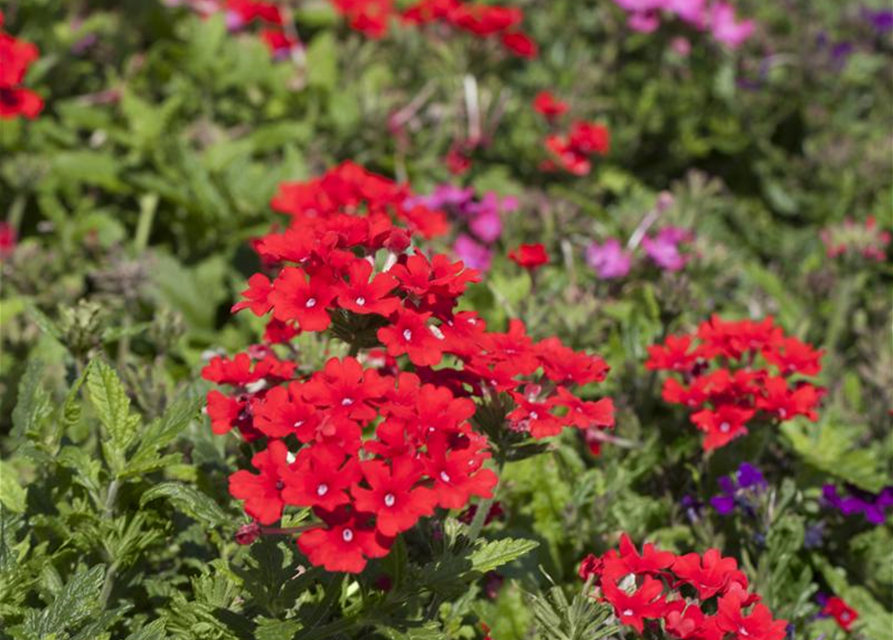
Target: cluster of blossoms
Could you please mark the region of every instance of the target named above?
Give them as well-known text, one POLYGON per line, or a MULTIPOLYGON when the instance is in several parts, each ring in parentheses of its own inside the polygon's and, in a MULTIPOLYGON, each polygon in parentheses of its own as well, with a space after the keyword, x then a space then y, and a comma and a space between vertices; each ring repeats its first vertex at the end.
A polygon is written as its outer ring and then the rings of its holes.
POLYGON ((285 28, 285 20, 277 3, 258 0, 163 0, 167 6, 187 6, 200 15, 205 17, 215 14, 222 13, 225 17, 227 28, 231 33, 241 31, 255 23, 261 23, 260 36, 275 59, 289 59, 295 52, 302 51, 303 46, 296 36, 287 32, 285 28))
POLYGON ((755 23, 750 20, 739 21, 732 5, 722 0, 614 0, 614 2, 628 13, 628 24, 633 30, 645 33, 651 33, 659 27, 663 17, 668 16, 679 20, 698 31, 708 31, 715 40, 733 49, 738 47, 751 37, 755 29, 755 23))
POLYGON ((710 498, 710 503, 714 510, 721 515, 728 515, 739 509, 749 516, 753 516, 755 512, 754 500, 768 488, 768 484, 760 470, 748 463, 742 463, 734 474, 719 478, 720 493, 710 498))
MULTIPOLYGON (((574 120, 566 134, 552 132, 545 139, 545 145, 550 157, 540 165, 543 170, 552 171, 559 169, 578 176, 587 175, 591 170, 591 157, 596 156, 606 156, 610 149, 610 133, 606 127, 597 123, 574 120)), ((569 106, 548 92, 538 93, 533 102, 534 110, 542 116, 550 126, 554 126, 559 118, 568 111, 569 106)))
POLYGON ((538 46, 520 27, 523 20, 523 11, 519 8, 471 3, 460 0, 421 0, 401 11, 394 6, 393 0, 331 0, 334 7, 347 18, 351 28, 373 38, 380 38, 387 34, 390 20, 397 19, 408 25, 423 26, 435 23, 447 25, 453 28, 470 33, 479 38, 498 38, 504 47, 514 55, 524 58, 535 58, 538 53, 538 46))
POLYGON ((817 600, 822 609, 818 617, 833 617, 841 629, 848 632, 851 630, 852 626, 859 616, 857 611, 850 606, 841 598, 837 596, 828 596, 824 594, 817 594, 817 600))
POLYGON ((492 455, 487 437, 474 429, 489 421, 535 438, 557 435, 565 427, 610 427, 614 421, 612 400, 585 401, 573 393, 573 387, 603 381, 609 368, 601 358, 571 350, 554 337, 535 343, 515 319, 506 333, 490 332, 476 313, 455 309, 468 284, 479 281, 478 272, 439 254, 430 257, 410 248, 413 236, 431 237, 445 231, 445 216, 420 204, 406 205, 412 194, 403 186, 346 162, 316 180, 281 185, 271 207, 292 217, 288 230, 261 237, 254 246, 273 277, 255 273, 234 312, 247 309, 258 316, 270 315, 264 343, 232 358, 215 357, 202 373, 207 380, 232 388, 228 394, 213 389, 207 397, 212 430, 219 435, 236 428, 244 439, 266 445, 251 460, 257 474, 244 469, 230 476, 230 494, 245 502, 245 511, 264 526, 277 522, 285 506, 310 507, 321 521, 299 535, 298 544, 311 563, 333 571, 361 572, 368 559, 386 555, 395 536, 438 508, 463 509, 472 496, 490 498, 498 476, 483 465, 492 455), (330 359, 321 371, 300 371, 295 362, 278 358, 272 350, 298 333, 327 331, 350 346, 351 356, 330 359), (400 371, 398 358, 408 360, 413 371, 400 371), (484 418, 477 419, 478 403, 485 406, 484 418))
POLYGON ((821 238, 826 248, 827 256, 831 258, 845 257, 858 258, 880 262, 885 262, 887 255, 887 248, 890 243, 891 237, 890 232, 879 229, 876 219, 872 216, 868 216, 862 225, 851 218, 847 218, 843 223, 825 228, 821 233, 821 238))
POLYGON ((817 419, 816 409, 824 393, 822 389, 804 380, 791 380, 795 376, 815 376, 821 371, 822 352, 792 336, 786 336, 770 316, 761 321, 725 321, 715 316, 700 325, 694 335, 670 335, 663 344, 648 346, 649 358, 645 366, 651 370, 676 372, 682 379, 667 378, 661 395, 665 401, 683 405, 695 411, 691 416, 691 422, 707 435, 702 445, 706 451, 719 448, 748 433, 747 424, 761 418, 782 422, 802 415, 813 421, 817 419))
POLYGON ((738 568, 735 558, 723 557, 717 549, 709 549, 704 554, 692 553, 682 555, 661 551, 646 542, 641 555, 625 533, 617 550, 611 550, 600 557, 588 555, 579 568, 579 576, 596 587, 595 595, 612 606, 618 621, 642 634, 647 626, 656 632, 663 631, 661 636, 692 640, 782 640, 787 634, 787 623, 783 620, 774 620, 768 608, 760 602, 760 595, 748 592, 748 578, 738 568))
POLYGON ((438 185, 430 195, 411 198, 406 206, 413 206, 420 204, 432 210, 443 211, 454 221, 462 225, 463 229, 456 237, 453 247, 453 253, 468 266, 481 271, 489 271, 494 253, 494 246, 501 236, 503 228, 503 214, 514 212, 518 209, 518 200, 513 197, 501 198, 493 192, 487 192, 480 199, 476 198, 473 187, 462 188, 449 184, 438 185))
MULTIPOLYGON (((34 44, 20 40, 0 30, 0 119, 11 119, 23 116, 32 120, 42 111, 44 104, 42 99, 37 93, 22 86, 26 74, 31 64, 39 58, 39 50, 34 44)), ((4 14, 0 10, 0 29, 4 28, 4 14)))
POLYGON ((842 495, 834 484, 823 485, 822 500, 826 506, 837 510, 845 516, 850 516, 858 514, 862 514, 867 521, 874 525, 882 525, 887 520, 886 512, 893 508, 893 486, 884 487, 881 491, 876 494, 850 486, 846 486, 846 494, 842 495))

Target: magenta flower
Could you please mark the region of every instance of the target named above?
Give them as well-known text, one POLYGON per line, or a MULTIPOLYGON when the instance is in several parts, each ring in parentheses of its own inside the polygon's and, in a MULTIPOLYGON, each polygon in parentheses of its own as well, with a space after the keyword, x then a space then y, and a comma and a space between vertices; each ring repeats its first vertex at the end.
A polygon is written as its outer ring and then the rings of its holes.
POLYGON ((642 246, 648 257, 662 269, 669 271, 678 271, 682 269, 690 258, 682 254, 679 249, 681 243, 690 241, 691 235, 688 230, 676 227, 667 227, 662 229, 653 237, 645 237, 642 241, 642 246))
POLYGON ((631 269, 632 256, 624 250, 618 239, 611 238, 600 244, 593 242, 586 250, 586 263, 595 270, 600 279, 613 279, 625 277, 631 269))
POLYGON ((454 244, 453 250, 457 258, 463 261, 467 267, 484 271, 488 271, 492 263, 493 253, 492 249, 478 242, 469 235, 464 233, 458 235, 454 244))

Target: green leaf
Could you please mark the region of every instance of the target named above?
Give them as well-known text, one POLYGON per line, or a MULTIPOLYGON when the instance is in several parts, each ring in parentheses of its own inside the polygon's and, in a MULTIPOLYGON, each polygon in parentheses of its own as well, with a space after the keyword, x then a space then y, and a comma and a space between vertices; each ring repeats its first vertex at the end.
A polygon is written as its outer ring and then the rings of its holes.
POLYGON ((212 498, 189 486, 176 482, 166 482, 154 486, 143 494, 140 499, 140 507, 142 508, 150 502, 159 498, 167 498, 173 506, 193 519, 212 527, 221 527, 228 521, 228 517, 212 498))
POLYGON ((324 31, 314 38, 307 48, 308 85, 332 89, 338 84, 338 52, 339 48, 332 31, 324 31))
POLYGON ((885 485, 885 478, 875 451, 871 449, 860 446, 856 440, 858 434, 831 421, 826 421, 820 425, 806 425, 801 422, 789 422, 782 425, 782 431, 798 455, 809 465, 870 492, 876 493, 885 485))
POLYGON ((12 413, 12 422, 13 426, 12 435, 16 438, 38 433, 41 421, 50 415, 52 411, 49 394, 42 387, 41 380, 44 367, 42 362, 38 359, 33 359, 28 362, 25 372, 19 383, 17 403, 12 413))
POLYGON ((64 631, 75 627, 95 614, 101 606, 99 600, 105 574, 105 565, 97 565, 90 569, 80 571, 74 575, 58 594, 51 604, 36 615, 26 618, 24 627, 26 632, 41 638, 48 637, 59 637, 64 631))
POLYGON ((109 464, 117 473, 123 466, 123 455, 136 436, 140 420, 139 416, 130 414, 130 401, 123 384, 113 369, 101 359, 95 359, 90 363, 86 384, 90 401, 109 438, 110 454, 109 464))
POLYGON ((256 621, 258 626, 255 631, 255 637, 259 640, 281 640, 291 638, 304 626, 299 621, 291 619, 289 620, 278 620, 262 618, 256 621))
POLYGON ((534 540, 505 538, 485 543, 475 550, 471 555, 472 569, 483 573, 493 570, 526 554, 539 546, 539 542, 534 540))
POLYGON ((27 490, 21 487, 17 479, 17 473, 10 466, 8 462, 0 461, 0 503, 7 509, 15 513, 24 513, 26 506, 27 490))
POLYGON ((139 630, 128 635, 124 640, 164 640, 166 637, 164 619, 158 619, 144 626, 139 630))
POLYGON ((161 417, 152 422, 141 436, 139 447, 135 453, 128 462, 127 467, 120 473, 118 477, 126 477, 144 474, 179 462, 181 457, 179 453, 161 456, 160 451, 173 442, 198 414, 205 400, 200 395, 187 393, 180 396, 165 412, 161 417))

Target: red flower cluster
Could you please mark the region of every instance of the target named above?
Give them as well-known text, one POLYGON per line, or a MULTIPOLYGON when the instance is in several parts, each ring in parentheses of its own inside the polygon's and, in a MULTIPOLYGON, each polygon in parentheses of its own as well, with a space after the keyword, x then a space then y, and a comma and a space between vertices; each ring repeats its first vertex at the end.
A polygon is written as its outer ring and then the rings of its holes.
POLYGON ((850 631, 853 624, 859 616, 856 610, 851 607, 840 597, 835 596, 828 598, 821 612, 822 616, 828 616, 833 617, 839 626, 846 631, 850 631))
POLYGON ((756 419, 763 418, 780 422, 802 415, 813 421, 817 419, 816 409, 824 393, 823 389, 803 380, 792 381, 793 376, 816 376, 820 371, 823 352, 793 337, 786 336, 770 317, 760 321, 724 321, 715 316, 700 325, 695 335, 670 335, 663 344, 648 347, 650 357, 646 364, 647 369, 673 371, 683 379, 667 378, 662 394, 664 401, 684 405, 695 411, 690 420, 707 435, 703 444, 705 451, 719 448, 748 432, 747 425, 756 419))
POLYGON ((323 523, 301 534, 297 543, 312 563, 333 571, 360 572, 369 558, 385 556, 395 536, 438 508, 463 509, 472 496, 490 497, 498 477, 483 465, 491 455, 487 438, 473 430, 471 421, 478 407, 499 396, 509 428, 539 438, 555 435, 566 425, 583 429, 613 426, 613 404, 609 398, 588 402, 571 393, 571 386, 603 381, 608 369, 602 358, 571 350, 554 337, 535 344, 520 321, 512 321, 507 333, 489 332, 476 313, 455 309, 468 284, 479 281, 479 273, 446 257, 409 250, 413 234, 429 237, 445 231, 444 215, 421 206, 407 206, 408 189, 347 162, 314 181, 283 184, 271 207, 293 217, 288 230, 261 238, 254 244, 264 263, 277 270, 273 278, 255 273, 234 312, 246 309, 259 316, 270 315, 265 344, 231 358, 214 358, 202 373, 207 380, 233 388, 229 394, 211 390, 207 405, 213 431, 220 435, 236 428, 247 442, 265 438, 267 446, 251 459, 256 472, 238 471, 229 479, 232 496, 245 501, 245 511, 265 526, 279 520, 285 506, 311 507, 323 523), (358 357, 331 358, 320 372, 299 373, 295 363, 277 358, 272 350, 298 333, 327 331, 347 343, 358 357), (399 371, 397 359, 403 356, 415 367, 413 373, 399 371))
MULTIPOLYGON (((545 170, 561 169, 575 175, 581 176, 589 173, 591 169, 591 158, 596 155, 604 156, 610 151, 610 134, 608 129, 602 125, 583 121, 573 121, 567 135, 555 133, 548 135, 545 140, 545 146, 551 157, 540 166, 545 170)), ((551 124, 568 111, 569 107, 567 103, 558 99, 548 91, 543 91, 536 96, 533 103, 533 108, 551 124)))
MULTIPOLYGON (((21 86, 29 67, 39 56, 39 51, 34 44, 17 39, 6 33, 0 32, 0 119, 12 119, 21 115, 32 120, 42 111, 44 104, 42 98, 35 92, 21 86)), ((0 10, 0 30, 4 22, 4 14, 0 10)))
POLYGON ((679 555, 659 550, 650 544, 644 544, 641 555, 625 533, 621 539, 619 550, 610 550, 601 557, 590 555, 583 560, 578 573, 583 580, 591 580, 601 598, 612 606, 619 621, 642 634, 647 623, 656 629, 661 628, 667 637, 691 640, 781 640, 786 636, 786 621, 773 619, 770 610, 760 602, 760 595, 748 592, 748 578, 739 570, 735 559, 723 557, 717 549, 710 549, 702 555, 695 553, 679 555))
POLYGON ((383 37, 388 31, 389 21, 393 18, 400 18, 405 24, 420 26, 438 22, 483 38, 498 37, 504 46, 515 55, 525 58, 535 58, 538 52, 537 44, 518 27, 524 18, 522 9, 470 3, 459 0, 421 0, 401 13, 395 9, 393 0, 331 0, 335 8, 347 18, 351 28, 373 38, 383 37))

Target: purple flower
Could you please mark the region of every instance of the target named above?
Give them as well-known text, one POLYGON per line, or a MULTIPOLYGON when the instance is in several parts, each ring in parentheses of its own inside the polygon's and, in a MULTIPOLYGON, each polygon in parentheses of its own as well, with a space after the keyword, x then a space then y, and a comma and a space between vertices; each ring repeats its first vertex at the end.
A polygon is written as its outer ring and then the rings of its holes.
POLYGON ((489 248, 483 245, 478 242, 468 234, 459 234, 456 239, 453 248, 456 257, 462 260, 466 266, 483 271, 488 271, 491 265, 493 256, 493 251, 489 248))
POLYGON ((736 507, 741 506, 746 513, 753 515, 753 508, 748 499, 748 494, 760 493, 768 487, 767 483, 762 473, 754 466, 748 463, 742 463, 734 474, 717 479, 721 493, 711 498, 710 505, 721 515, 728 515, 735 511, 736 507))
POLYGON ((662 229, 653 237, 646 237, 642 239, 642 246, 648 256, 661 268, 668 271, 680 271, 688 261, 688 256, 682 255, 679 249, 679 245, 690 240, 691 234, 688 230, 676 227, 667 227, 662 229))
POLYGON ((617 239, 611 238, 600 245, 594 242, 586 249, 586 261, 589 266, 594 269, 599 277, 603 279, 612 279, 625 277, 631 269, 632 256, 622 248, 621 244, 617 239))
POLYGON ((819 521, 818 523, 806 528, 804 535, 804 544, 805 548, 810 549, 821 547, 823 542, 825 525, 824 521, 819 521))
POLYGON ((470 187, 464 189, 448 183, 437 185, 432 193, 426 196, 418 196, 408 199, 404 205, 407 209, 419 205, 435 210, 444 210, 461 215, 465 215, 467 206, 472 202, 474 195, 474 189, 470 187))
POLYGON ((878 34, 886 34, 893 30, 893 11, 889 10, 881 10, 875 11, 865 8, 863 11, 863 16, 872 26, 878 34))
POLYGON ((748 489, 752 488, 761 490, 767 488, 767 483, 763 475, 759 469, 748 463, 742 463, 736 473, 736 477, 739 487, 743 489, 748 489))
POLYGON ((840 495, 835 485, 826 483, 823 487, 823 500, 827 506, 833 507, 846 516, 850 516, 861 513, 869 522, 875 525, 883 524, 886 520, 885 512, 893 505, 893 486, 884 487, 877 495, 851 486, 847 486, 848 495, 844 497, 840 495))

